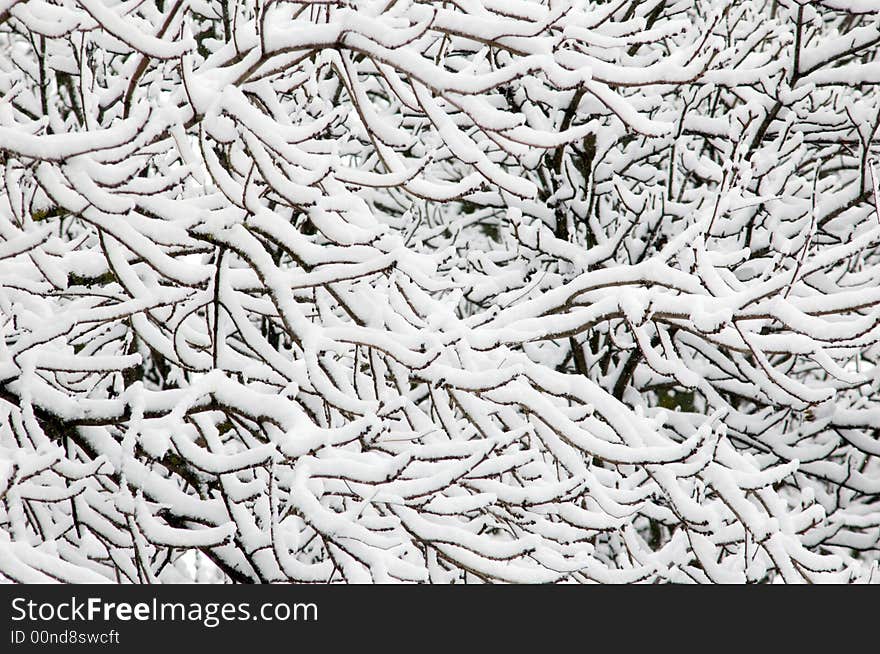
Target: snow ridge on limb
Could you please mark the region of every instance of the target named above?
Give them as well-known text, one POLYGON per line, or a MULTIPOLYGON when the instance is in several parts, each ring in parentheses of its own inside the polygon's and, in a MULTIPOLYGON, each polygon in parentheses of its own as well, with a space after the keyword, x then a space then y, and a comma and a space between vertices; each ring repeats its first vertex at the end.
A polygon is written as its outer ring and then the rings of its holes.
POLYGON ((14 581, 454 582, 870 582, 880 537, 877 429, 878 230, 871 165, 880 107, 873 89, 879 38, 867 12, 871 4, 639 0, 619 2, 234 2, 31 1, 14 6, 0 24, 0 529, 0 577, 14 581))

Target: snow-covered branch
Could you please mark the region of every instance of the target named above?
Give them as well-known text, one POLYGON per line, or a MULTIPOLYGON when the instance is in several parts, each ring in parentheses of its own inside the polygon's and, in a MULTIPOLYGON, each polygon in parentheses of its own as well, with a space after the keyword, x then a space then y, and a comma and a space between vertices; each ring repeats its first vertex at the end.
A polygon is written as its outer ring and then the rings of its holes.
POLYGON ((873 167, 880 119, 880 27, 871 2, 748 0, 214 1, 19 0, 0 15, 0 576, 14 581, 455 582, 844 582, 873 580, 880 538, 880 376, 880 232, 873 167))

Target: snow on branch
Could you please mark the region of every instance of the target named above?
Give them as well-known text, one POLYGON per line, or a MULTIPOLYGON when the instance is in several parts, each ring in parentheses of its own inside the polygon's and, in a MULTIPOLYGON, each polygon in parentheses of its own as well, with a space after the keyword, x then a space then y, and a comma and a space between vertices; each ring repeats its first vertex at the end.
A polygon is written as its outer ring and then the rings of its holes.
POLYGON ((0 576, 18 582, 609 582, 872 582, 880 548, 880 375, 880 244, 874 168, 880 123, 878 3, 701 0, 389 2, 21 0, 0 13, 0 576))

